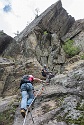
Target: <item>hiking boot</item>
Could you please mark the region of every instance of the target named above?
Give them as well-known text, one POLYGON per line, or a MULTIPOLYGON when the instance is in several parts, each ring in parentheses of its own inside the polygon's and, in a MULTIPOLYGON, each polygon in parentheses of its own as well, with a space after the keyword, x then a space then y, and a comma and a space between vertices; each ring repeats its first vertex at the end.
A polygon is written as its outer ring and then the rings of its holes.
POLYGON ((21 109, 21 114, 25 119, 26 111, 24 109, 21 109))

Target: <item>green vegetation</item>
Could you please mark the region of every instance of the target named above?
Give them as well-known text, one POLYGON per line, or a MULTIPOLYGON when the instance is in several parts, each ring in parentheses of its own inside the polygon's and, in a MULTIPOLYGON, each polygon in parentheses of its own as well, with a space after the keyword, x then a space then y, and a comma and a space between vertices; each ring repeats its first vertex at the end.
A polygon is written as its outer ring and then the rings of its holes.
POLYGON ((76 110, 80 110, 81 112, 80 117, 76 118, 78 119, 73 119, 69 116, 68 118, 67 116, 69 112, 65 113, 62 117, 59 113, 56 117, 57 121, 60 121, 58 122, 63 121, 64 121, 68 124, 73 124, 80 125, 84 125, 84 104, 83 103, 79 104, 81 103, 78 103, 76 109, 76 110))
POLYGON ((45 30, 43 34, 45 35, 48 34, 47 30, 46 32, 45 30))
POLYGON ((0 113, 0 125, 12 125, 14 120, 15 110, 16 112, 16 106, 10 106, 11 108, 10 109, 0 113))
POLYGON ((72 57, 78 54, 80 51, 79 47, 76 47, 73 45, 74 41, 73 40, 69 40, 65 42, 65 45, 63 45, 63 48, 68 57, 72 57))
POLYGON ((80 125, 84 125, 84 115, 82 115, 77 119, 71 119, 70 117, 68 118, 65 117, 69 114, 67 113, 66 112, 64 116, 57 115, 59 116, 56 117, 57 121, 61 122, 59 121, 64 121, 69 124, 69 123, 71 124, 75 123, 74 124, 80 125))
POLYGON ((84 111, 84 104, 82 104, 78 103, 76 109, 82 111, 84 111))
POLYGON ((80 59, 83 60, 84 60, 84 53, 80 55, 80 59))
POLYGON ((72 120, 71 118, 67 119, 66 120, 67 123, 71 123, 72 124, 73 123, 79 125, 84 125, 84 116, 79 117, 78 119, 74 119, 72 120))

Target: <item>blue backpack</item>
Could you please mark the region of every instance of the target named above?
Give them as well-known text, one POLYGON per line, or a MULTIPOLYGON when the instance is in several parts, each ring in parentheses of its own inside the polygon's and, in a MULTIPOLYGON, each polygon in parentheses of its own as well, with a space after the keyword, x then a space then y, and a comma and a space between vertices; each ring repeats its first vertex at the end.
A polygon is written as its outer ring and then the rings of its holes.
POLYGON ((29 91, 34 90, 34 87, 33 87, 31 82, 29 80, 30 77, 28 75, 24 75, 21 80, 20 85, 21 91, 29 91), (25 83, 27 84, 24 84, 25 83), (25 85, 22 85, 23 84, 25 85))

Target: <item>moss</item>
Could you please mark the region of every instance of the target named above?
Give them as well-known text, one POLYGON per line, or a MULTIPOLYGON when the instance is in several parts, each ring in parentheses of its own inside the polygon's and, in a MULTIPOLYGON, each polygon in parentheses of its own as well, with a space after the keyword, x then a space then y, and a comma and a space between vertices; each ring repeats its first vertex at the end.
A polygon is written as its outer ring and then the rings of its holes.
MULTIPOLYGON (((84 125, 84 113, 82 112, 80 117, 77 119, 73 119, 70 117, 66 118, 66 117, 68 114, 69 113, 65 113, 63 116, 59 114, 60 115, 56 116, 56 118, 58 122, 63 121, 64 121, 68 124, 74 124, 72 123, 79 125, 84 125)), ((77 109, 79 109, 83 111, 84 111, 83 107, 84 109, 84 104, 82 107, 81 105, 81 109, 79 105, 78 105, 77 109)))
MULTIPOLYGON (((76 110, 80 110, 81 114, 80 115, 77 119, 73 119, 70 117, 66 117, 70 114, 68 113, 70 112, 64 113, 64 109, 62 110, 61 110, 60 114, 56 115, 55 118, 58 122, 64 121, 65 122, 69 125, 73 124, 80 125, 84 125, 84 104, 82 103, 78 103, 76 109, 76 110)), ((62 98, 59 99, 61 103, 63 100, 63 98, 62 98)))
POLYGON ((57 119, 58 122, 62 121, 63 118, 59 115, 58 115, 56 119, 57 119))
POLYGON ((5 112, 0 113, 0 125, 12 125, 14 120, 15 110, 16 112, 16 106, 9 106, 12 107, 8 110, 4 111, 5 112))
POLYGON ((84 125, 84 116, 82 116, 77 119, 70 119, 72 118, 66 119, 67 124, 68 123, 72 123, 80 125, 84 125))
POLYGON ((63 97, 55 98, 56 105, 59 107, 62 103, 64 99, 64 95, 63 97))
POLYGON ((61 115, 59 114, 56 118, 58 122, 65 121, 66 121, 65 118, 68 114, 69 113, 65 113, 65 115, 61 115))
POLYGON ((82 104, 78 103, 76 109, 82 111, 84 111, 84 104, 82 104))

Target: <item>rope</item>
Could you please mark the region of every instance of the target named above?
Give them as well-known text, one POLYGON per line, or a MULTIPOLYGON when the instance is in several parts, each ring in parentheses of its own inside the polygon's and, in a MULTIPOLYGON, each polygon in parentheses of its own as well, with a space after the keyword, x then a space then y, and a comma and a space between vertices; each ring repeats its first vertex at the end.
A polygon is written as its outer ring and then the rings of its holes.
MULTIPOLYGON (((24 120, 23 125, 25 125, 26 120, 28 112, 29 107, 30 108, 34 101, 37 97, 39 93, 42 89, 44 87, 44 83, 39 90, 36 95, 27 109, 26 114, 24 120)), ((34 122, 34 121, 33 120, 33 122, 34 122)))

